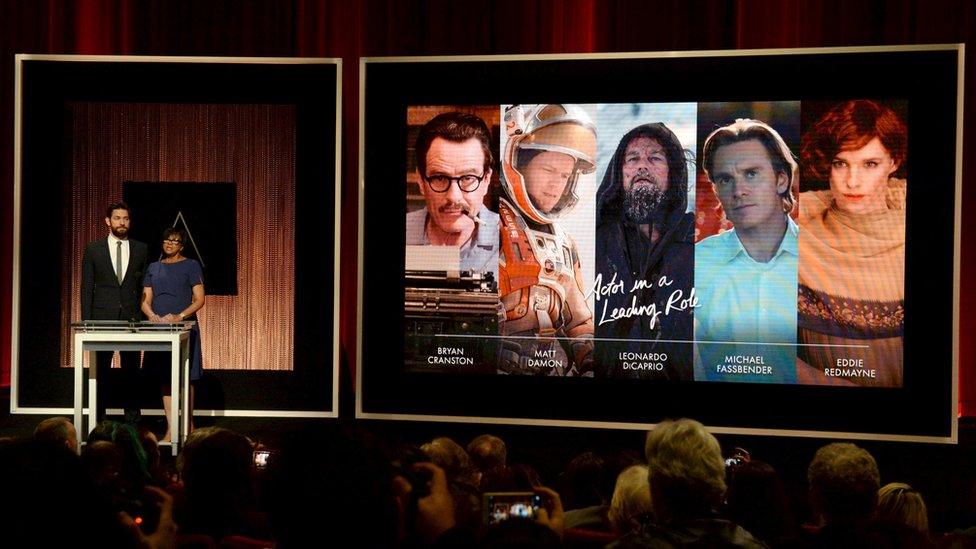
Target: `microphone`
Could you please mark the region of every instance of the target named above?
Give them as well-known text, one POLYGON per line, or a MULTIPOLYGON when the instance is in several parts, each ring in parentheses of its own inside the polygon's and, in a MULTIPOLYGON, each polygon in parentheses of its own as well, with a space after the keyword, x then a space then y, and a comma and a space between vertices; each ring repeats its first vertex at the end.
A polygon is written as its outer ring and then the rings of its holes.
POLYGON ((477 224, 482 224, 483 222, 467 208, 462 208, 462 212, 473 221, 477 224))

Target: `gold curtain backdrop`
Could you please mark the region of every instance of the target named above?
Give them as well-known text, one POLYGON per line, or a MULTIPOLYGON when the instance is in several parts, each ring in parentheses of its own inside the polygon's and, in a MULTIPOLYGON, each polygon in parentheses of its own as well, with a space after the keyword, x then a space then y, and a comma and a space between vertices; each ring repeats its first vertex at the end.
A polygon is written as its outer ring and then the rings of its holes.
MULTIPOLYGON (((207 296, 206 306, 198 314, 202 332, 203 362, 205 369, 240 370, 293 370, 295 274, 294 248, 295 226, 295 110, 293 106, 259 105, 84 103, 72 104, 71 161, 71 219, 62 237, 66 253, 62 260, 63 282, 64 323, 80 320, 81 259, 86 242, 107 236, 103 208, 122 197, 122 181, 197 182, 235 182, 237 191, 237 296, 207 296)), ((62 339, 61 365, 69 368, 72 342, 66 330, 62 339)), ((132 212, 132 225, 140 224, 139 212, 132 212)))

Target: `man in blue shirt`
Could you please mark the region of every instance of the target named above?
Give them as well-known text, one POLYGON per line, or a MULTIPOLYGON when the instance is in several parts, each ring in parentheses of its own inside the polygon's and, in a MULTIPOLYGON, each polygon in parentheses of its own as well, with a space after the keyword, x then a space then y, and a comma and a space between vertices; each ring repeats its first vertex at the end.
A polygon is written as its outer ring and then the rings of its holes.
POLYGON ((765 123, 746 118, 711 132, 705 141, 702 154, 702 165, 733 229, 705 239, 696 244, 695 286, 700 306, 695 312, 695 380, 771 383, 792 383, 796 381, 796 359, 798 227, 789 216, 796 202, 792 189, 798 167, 792 154, 778 133, 765 123))

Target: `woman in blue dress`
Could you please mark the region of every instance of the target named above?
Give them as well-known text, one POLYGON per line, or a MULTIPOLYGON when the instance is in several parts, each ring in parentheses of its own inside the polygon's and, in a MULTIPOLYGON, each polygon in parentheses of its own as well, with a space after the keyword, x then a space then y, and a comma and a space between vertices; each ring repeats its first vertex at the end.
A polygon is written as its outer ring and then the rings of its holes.
MULTIPOLYGON (((171 227, 164 230, 162 238, 162 258, 148 266, 143 281, 144 288, 141 308, 147 318, 153 323, 174 323, 186 320, 197 320, 196 313, 206 304, 202 269, 198 262, 182 255, 185 234, 183 230, 171 227)), ((190 381, 197 381, 202 375, 202 351, 200 341, 199 321, 190 331, 190 381)), ((172 404, 168 379, 169 368, 166 360, 167 366, 162 367, 159 376, 167 426, 166 433, 159 442, 167 442, 171 438, 169 421, 172 404)), ((191 385, 190 399, 191 429, 193 392, 191 385)), ((150 363, 156 362, 149 355, 162 355, 158 353, 150 353, 145 356, 150 363)))

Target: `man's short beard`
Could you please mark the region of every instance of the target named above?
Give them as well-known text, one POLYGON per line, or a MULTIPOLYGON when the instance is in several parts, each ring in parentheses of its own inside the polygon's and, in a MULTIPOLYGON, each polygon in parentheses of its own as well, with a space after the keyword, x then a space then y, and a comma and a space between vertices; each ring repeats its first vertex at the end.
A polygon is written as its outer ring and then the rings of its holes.
POLYGON ((651 224, 660 218, 663 211, 664 202, 667 194, 656 185, 636 185, 624 194, 624 212, 628 220, 636 224, 651 224))
POLYGON ((121 227, 111 227, 111 231, 114 236, 121 239, 127 237, 127 233, 128 229, 121 227))

